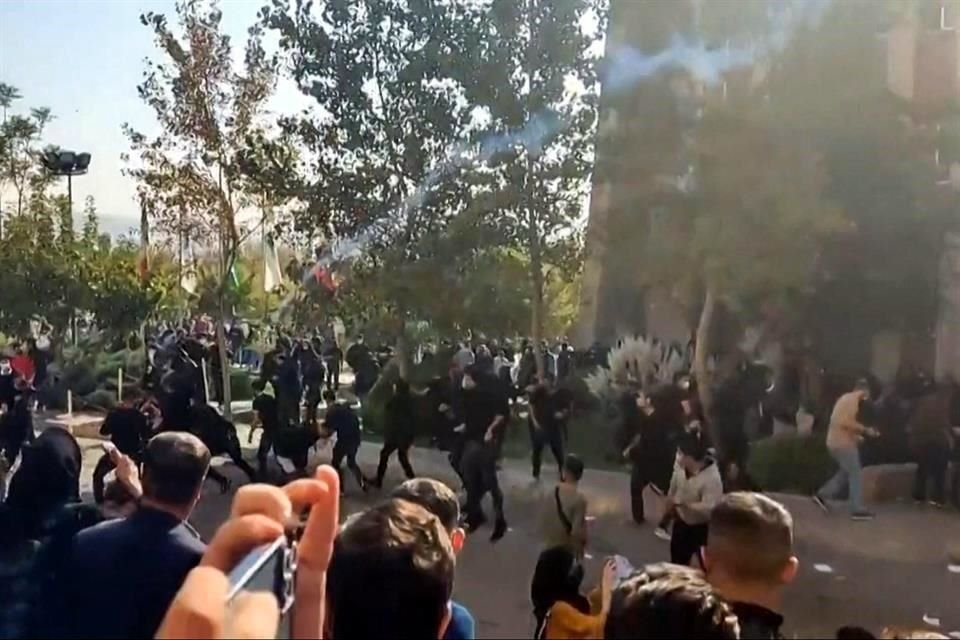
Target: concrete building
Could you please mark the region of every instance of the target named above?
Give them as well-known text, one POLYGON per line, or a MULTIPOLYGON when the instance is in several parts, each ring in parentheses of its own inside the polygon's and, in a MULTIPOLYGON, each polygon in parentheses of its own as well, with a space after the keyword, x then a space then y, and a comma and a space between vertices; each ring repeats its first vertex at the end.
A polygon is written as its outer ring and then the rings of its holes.
MULTIPOLYGON (((677 157, 684 141, 669 135, 677 129, 674 125, 693 105, 725 98, 729 91, 746 91, 762 79, 763 65, 739 70, 710 93, 681 74, 654 78, 624 92, 602 92, 597 158, 586 238, 586 258, 576 342, 582 346, 597 341, 608 344, 624 333, 647 332, 666 340, 688 340, 695 322, 675 303, 671 291, 643 289, 638 271, 645 238, 656 223, 658 205, 669 193, 653 188, 658 173, 678 175, 682 164, 677 157)), ((907 104, 905 126, 929 129, 928 135, 936 135, 937 117, 960 104, 960 0, 944 0, 926 4, 914 15, 904 15, 877 35, 877 65, 868 75, 881 93, 884 85, 907 104)), ((849 342, 853 337, 862 342, 843 358, 872 369, 881 379, 889 379, 904 362, 960 377, 960 236, 949 236, 946 241, 939 274, 931 273, 930 278, 938 278, 941 294, 934 335, 902 335, 896 328, 882 329, 872 335, 856 336, 856 327, 844 327, 834 341, 849 342)), ((671 34, 695 31, 700 3, 695 0, 648 1, 611 0, 607 52, 626 45, 651 53, 665 47, 671 34)), ((939 185, 931 184, 931 189, 943 189, 950 184, 950 165, 960 200, 960 159, 938 157, 944 171, 939 185)))

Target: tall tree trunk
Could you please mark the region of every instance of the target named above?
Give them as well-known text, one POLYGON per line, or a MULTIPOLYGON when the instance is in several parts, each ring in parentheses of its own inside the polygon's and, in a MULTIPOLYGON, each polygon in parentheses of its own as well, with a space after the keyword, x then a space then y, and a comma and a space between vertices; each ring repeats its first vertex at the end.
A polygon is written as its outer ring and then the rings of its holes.
POLYGON ((714 421, 710 419, 713 399, 712 388, 712 381, 708 367, 708 360, 711 347, 709 343, 711 326, 716 307, 716 293, 712 287, 708 286, 706 291, 697 329, 693 368, 697 384, 698 394, 702 407, 703 414, 707 419, 707 423, 711 438, 714 444, 719 450, 720 444, 714 421))
POLYGON ((227 420, 232 421, 231 369, 227 348, 225 330, 224 326, 226 313, 225 295, 221 292, 219 298, 219 316, 216 326, 216 340, 218 348, 218 355, 220 367, 221 379, 223 387, 223 415, 227 420))
POLYGON ((402 324, 398 333, 395 357, 397 361, 399 376, 403 379, 409 382, 411 365, 410 350, 404 326, 402 324))
POLYGON ((543 267, 539 231, 533 206, 532 198, 528 198, 528 247, 530 254, 531 281, 533 290, 532 308, 531 339, 533 344, 536 370, 538 380, 544 381, 546 373, 544 355, 541 348, 543 329, 544 299, 543 267))

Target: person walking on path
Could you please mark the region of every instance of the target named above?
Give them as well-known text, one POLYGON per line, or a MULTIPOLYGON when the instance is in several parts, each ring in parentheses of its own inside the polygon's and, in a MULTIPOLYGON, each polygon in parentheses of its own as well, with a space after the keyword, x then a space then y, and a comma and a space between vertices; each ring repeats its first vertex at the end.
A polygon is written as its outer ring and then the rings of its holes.
POLYGON ((853 390, 841 396, 837 401, 831 414, 826 443, 829 452, 836 462, 839 468, 834 476, 814 494, 813 501, 825 512, 829 512, 827 500, 840 498, 845 485, 848 489, 849 510, 852 519, 862 521, 874 519, 874 515, 864 508, 862 494, 862 466, 858 447, 865 437, 875 437, 880 434, 877 430, 862 424, 858 418, 860 406, 870 398, 869 384, 866 380, 860 379, 853 390))

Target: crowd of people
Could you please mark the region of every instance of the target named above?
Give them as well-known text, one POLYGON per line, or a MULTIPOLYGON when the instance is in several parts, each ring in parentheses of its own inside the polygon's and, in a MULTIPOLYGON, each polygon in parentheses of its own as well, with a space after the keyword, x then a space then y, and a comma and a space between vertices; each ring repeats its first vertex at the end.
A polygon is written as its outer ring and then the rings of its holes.
MULTIPOLYGON (((121 497, 108 511, 79 503, 80 448, 68 432, 50 427, 29 445, 2 508, 0 637, 154 638, 275 638, 281 625, 297 638, 431 637, 461 639, 476 638, 476 624, 468 606, 454 600, 457 556, 469 539, 461 525, 459 500, 451 488, 436 479, 410 478, 367 508, 340 522, 340 476, 329 465, 281 487, 260 483, 242 486, 234 496, 230 514, 207 545, 188 524, 210 464, 210 452, 197 437, 185 432, 156 434, 146 445, 142 467, 114 448, 110 453, 116 465, 110 493, 121 497), (246 593, 229 600, 232 570, 253 550, 291 535, 299 531, 297 568, 290 610, 282 610, 275 593, 246 593)), ((673 497, 679 523, 685 510, 698 514, 698 525, 709 531, 685 562, 657 563, 635 568, 621 555, 607 561, 596 589, 583 592, 583 558, 588 543, 587 502, 578 489, 584 466, 575 455, 566 455, 560 484, 544 497, 540 520, 542 547, 531 582, 531 604, 536 638, 783 638, 783 591, 798 573, 792 517, 779 502, 756 492, 717 494, 699 484, 679 489, 673 497)), ((872 637, 863 629, 848 627, 837 637, 872 637)), ((677 472, 697 474, 684 459, 677 472)))
MULTIPOLYGON (((165 332, 152 341, 142 392, 108 415, 100 431, 111 440, 94 475, 95 505, 80 502, 81 449, 70 433, 52 426, 35 437, 31 417, 35 374, 21 361, 0 360, 0 400, 4 453, 13 469, 0 513, 0 637, 210 637, 272 637, 286 624, 294 637, 410 637, 474 638, 477 627, 468 607, 453 600, 457 553, 487 520, 481 501, 490 492, 494 510, 492 542, 508 533, 498 467, 504 435, 516 408, 510 404, 523 395, 531 448, 531 473, 539 481, 543 449, 549 448, 559 468, 559 484, 542 493, 538 522, 541 548, 529 589, 536 638, 782 638, 783 590, 797 574, 792 517, 780 503, 751 489, 732 440, 714 444, 708 435, 693 380, 680 376, 671 384, 626 390, 621 397, 621 452, 630 465, 630 506, 635 523, 646 522, 644 492, 661 494, 656 534, 669 540, 669 562, 635 567, 622 555, 608 559, 596 590, 583 591, 584 565, 589 544, 588 501, 579 488, 584 472, 583 460, 568 451, 567 427, 573 401, 563 383, 575 356, 564 343, 556 354, 540 346, 554 364, 538 379, 533 346, 523 343, 518 358, 502 345, 455 345, 447 373, 418 390, 402 377, 395 380, 384 410, 384 439, 375 475, 368 477, 356 462, 363 432, 352 396, 368 393, 382 372, 381 352, 368 349, 359 337, 344 354, 336 340, 279 338, 261 360, 254 402, 254 430, 261 431, 256 470, 243 459, 236 428, 206 402, 209 385, 197 364, 220 361, 200 335, 171 336, 165 332), (271 594, 244 594, 227 605, 231 571, 251 550, 282 537, 299 537, 292 614, 271 594), (188 523, 208 476, 230 486, 209 462, 215 455, 230 455, 252 482, 237 490, 229 517, 207 545, 188 523), (409 456, 416 435, 426 432, 445 450, 466 494, 463 500, 443 482, 417 476, 409 456), (341 523, 339 513, 344 463, 361 491, 382 488, 394 452, 408 480, 341 523), (335 438, 330 463, 309 474, 308 452, 320 439, 335 438), (296 470, 275 487, 270 454, 291 460, 296 470), (339 388, 339 371, 345 361, 359 375, 350 394, 339 388), (425 400, 427 414, 414 407, 419 396, 425 400)), ((862 421, 871 390, 865 380, 837 400, 827 431, 827 446, 841 470, 813 499, 825 509, 846 483, 852 517, 866 520, 860 495, 858 445, 876 432, 862 421)), ((917 498, 932 479, 934 500, 943 498, 942 446, 949 441, 950 395, 937 386, 921 393, 908 431, 924 462, 918 469, 917 498)), ((837 637, 872 637, 866 630, 849 626, 837 637)))

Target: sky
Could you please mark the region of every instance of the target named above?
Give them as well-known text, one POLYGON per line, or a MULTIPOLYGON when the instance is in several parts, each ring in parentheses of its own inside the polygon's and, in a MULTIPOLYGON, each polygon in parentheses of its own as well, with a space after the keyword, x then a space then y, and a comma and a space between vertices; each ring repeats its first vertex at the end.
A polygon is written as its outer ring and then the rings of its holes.
MULTIPOLYGON (((93 155, 89 174, 73 179, 74 209, 79 210, 88 194, 95 198, 103 229, 115 234, 127 232, 139 224, 139 210, 134 198, 134 183, 121 175, 121 154, 129 148, 120 126, 125 122, 150 132, 153 113, 137 97, 136 86, 141 79, 145 58, 156 54, 152 36, 139 21, 140 13, 152 11, 174 16, 174 0, 0 0, 0 81, 17 87, 23 98, 14 105, 11 113, 28 113, 30 107, 48 106, 57 118, 48 126, 43 142, 93 155)), ((255 20, 263 0, 225 0, 222 4, 224 30, 233 37, 235 47, 243 46, 245 31, 255 20)), ((285 102, 300 98, 293 87, 281 87, 277 99, 285 102)), ((12 193, 2 193, 5 209, 12 193)))

